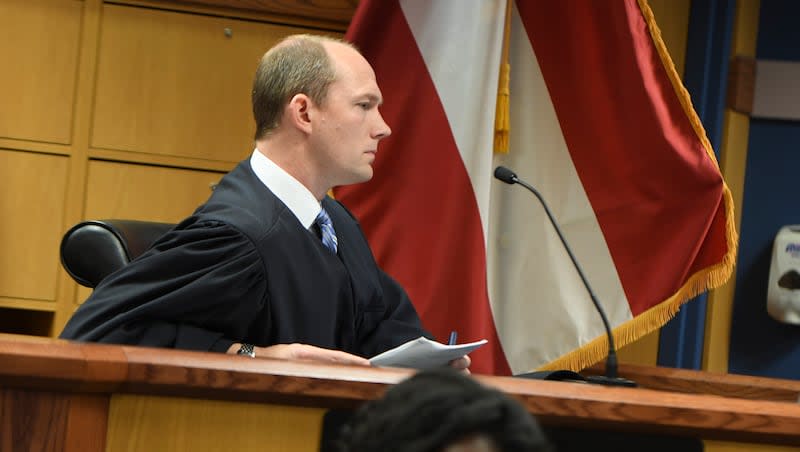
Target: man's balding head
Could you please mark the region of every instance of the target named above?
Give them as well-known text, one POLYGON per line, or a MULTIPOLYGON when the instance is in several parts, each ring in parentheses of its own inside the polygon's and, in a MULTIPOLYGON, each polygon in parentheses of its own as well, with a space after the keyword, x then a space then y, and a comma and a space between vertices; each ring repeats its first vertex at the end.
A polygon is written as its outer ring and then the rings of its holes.
POLYGON ((294 95, 301 93, 306 95, 316 104, 323 105, 327 95, 328 87, 337 79, 337 71, 328 49, 340 46, 355 50, 353 46, 340 40, 328 37, 302 34, 289 36, 274 46, 263 56, 256 72, 252 93, 252 105, 256 126, 255 140, 263 139, 278 127, 282 118, 283 109, 294 95))

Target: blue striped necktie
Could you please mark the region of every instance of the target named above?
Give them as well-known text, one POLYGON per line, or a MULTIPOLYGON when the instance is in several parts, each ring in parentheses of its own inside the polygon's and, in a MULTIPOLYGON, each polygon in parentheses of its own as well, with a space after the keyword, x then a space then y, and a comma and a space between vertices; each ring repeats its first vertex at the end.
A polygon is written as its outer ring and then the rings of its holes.
POLYGON ((335 231, 333 227, 332 222, 328 214, 324 208, 322 208, 315 220, 321 231, 321 240, 324 246, 325 246, 336 255, 338 247, 338 242, 335 231))

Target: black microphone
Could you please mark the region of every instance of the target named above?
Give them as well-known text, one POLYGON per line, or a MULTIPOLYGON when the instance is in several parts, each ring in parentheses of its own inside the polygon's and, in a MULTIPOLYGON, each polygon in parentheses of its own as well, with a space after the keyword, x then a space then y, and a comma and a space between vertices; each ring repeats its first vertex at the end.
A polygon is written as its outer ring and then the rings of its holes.
POLYGON ((595 307, 601 318, 607 334, 609 349, 606 364, 606 376, 590 376, 585 379, 590 382, 607 385, 635 387, 636 383, 632 381, 618 376, 618 364, 613 334, 607 317, 603 309, 562 233, 547 204, 541 195, 534 187, 522 180, 511 170, 503 166, 498 166, 494 172, 494 177, 510 185, 517 184, 521 185, 533 193, 541 203, 552 225, 561 241, 588 293, 595 307))

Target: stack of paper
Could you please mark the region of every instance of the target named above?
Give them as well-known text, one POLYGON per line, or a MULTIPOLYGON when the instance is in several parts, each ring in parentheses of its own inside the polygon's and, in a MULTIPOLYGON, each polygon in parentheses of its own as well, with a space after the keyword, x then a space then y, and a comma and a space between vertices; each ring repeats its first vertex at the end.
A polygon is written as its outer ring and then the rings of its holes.
POLYGON ((436 342, 422 336, 371 358, 370 363, 374 366, 382 366, 403 367, 419 369, 428 369, 446 366, 452 360, 465 356, 488 342, 486 339, 474 342, 455 345, 447 345, 436 342))

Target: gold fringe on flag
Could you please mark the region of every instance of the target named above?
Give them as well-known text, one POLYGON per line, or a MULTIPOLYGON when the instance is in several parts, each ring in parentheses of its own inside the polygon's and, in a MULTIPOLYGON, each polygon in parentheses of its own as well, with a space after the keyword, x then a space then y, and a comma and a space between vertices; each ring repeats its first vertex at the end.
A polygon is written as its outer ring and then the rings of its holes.
MULTIPOLYGON (((613 330, 615 345, 620 348, 635 341, 661 327, 676 315, 682 304, 709 289, 717 288, 725 283, 731 276, 736 260, 738 237, 735 224, 734 205, 730 190, 723 180, 723 197, 726 219, 726 233, 727 253, 719 263, 703 269, 694 274, 670 297, 641 314, 619 326, 613 330)), ((685 88, 663 41, 652 11, 646 0, 637 0, 655 46, 681 104, 697 136, 701 141, 708 156, 719 169, 718 163, 703 126, 691 102, 688 92, 685 88)), ((542 367, 541 370, 568 369, 579 371, 602 360, 608 355, 608 340, 604 335, 597 338, 580 348, 566 354, 542 367)))
POLYGON ((494 153, 498 153, 507 154, 509 150, 509 139, 510 121, 509 102, 510 90, 509 86, 510 82, 510 65, 508 60, 510 33, 510 20, 511 16, 512 0, 507 0, 506 11, 500 68, 496 106, 494 137, 494 153))

